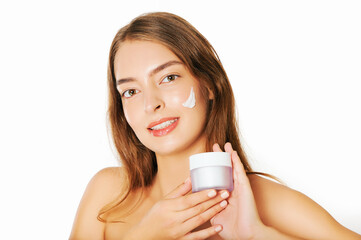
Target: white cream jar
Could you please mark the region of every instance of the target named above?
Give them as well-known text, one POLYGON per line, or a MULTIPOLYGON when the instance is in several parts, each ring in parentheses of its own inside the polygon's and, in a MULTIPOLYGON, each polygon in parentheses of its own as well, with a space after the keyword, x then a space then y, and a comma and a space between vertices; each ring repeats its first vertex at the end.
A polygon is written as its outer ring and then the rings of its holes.
POLYGON ((230 154, 226 152, 206 152, 193 155, 189 157, 190 168, 190 172, 192 184, 192 192, 196 192, 201 191, 205 189, 214 189, 218 190, 225 189, 229 191, 233 191, 233 181, 232 164, 230 154))

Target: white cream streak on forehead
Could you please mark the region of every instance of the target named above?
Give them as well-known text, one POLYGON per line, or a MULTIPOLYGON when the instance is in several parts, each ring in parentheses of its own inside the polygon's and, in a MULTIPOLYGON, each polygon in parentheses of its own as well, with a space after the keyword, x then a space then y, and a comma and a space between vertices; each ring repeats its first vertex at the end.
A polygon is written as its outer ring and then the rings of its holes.
POLYGON ((185 100, 187 101, 183 103, 183 106, 188 108, 192 108, 194 107, 196 102, 195 99, 195 95, 193 89, 193 88, 192 86, 190 93, 190 94, 187 100, 185 100))

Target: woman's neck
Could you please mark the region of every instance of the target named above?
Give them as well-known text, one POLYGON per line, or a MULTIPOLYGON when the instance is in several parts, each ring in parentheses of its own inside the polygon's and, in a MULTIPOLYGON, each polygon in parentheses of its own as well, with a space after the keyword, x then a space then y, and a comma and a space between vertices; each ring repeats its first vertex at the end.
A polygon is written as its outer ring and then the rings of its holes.
POLYGON ((175 153, 168 155, 162 155, 156 154, 157 162, 158 166, 158 170, 153 186, 153 190, 154 196, 159 199, 163 198, 186 180, 186 178, 190 176, 189 165, 189 157, 193 154, 204 152, 206 151, 206 141, 204 137, 197 142, 198 143, 191 146, 180 152, 175 153))

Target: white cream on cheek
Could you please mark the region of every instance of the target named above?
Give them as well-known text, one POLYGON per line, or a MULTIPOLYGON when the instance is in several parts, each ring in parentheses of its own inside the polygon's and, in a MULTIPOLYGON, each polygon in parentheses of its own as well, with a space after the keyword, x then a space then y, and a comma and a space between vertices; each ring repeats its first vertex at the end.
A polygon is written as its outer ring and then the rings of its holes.
POLYGON ((190 93, 190 94, 187 100, 185 100, 187 101, 183 103, 183 106, 189 108, 193 108, 195 105, 196 104, 194 90, 193 92, 193 88, 192 86, 190 93))

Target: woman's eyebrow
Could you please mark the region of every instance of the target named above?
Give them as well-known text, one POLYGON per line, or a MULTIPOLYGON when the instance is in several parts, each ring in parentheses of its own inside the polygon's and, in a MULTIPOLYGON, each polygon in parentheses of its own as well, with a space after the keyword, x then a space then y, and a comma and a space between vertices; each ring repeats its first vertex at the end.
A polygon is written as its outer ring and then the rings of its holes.
POLYGON ((182 62, 174 60, 170 60, 172 61, 169 61, 165 63, 160 65, 154 69, 149 73, 149 77, 150 77, 170 66, 178 64, 183 64, 182 62))
POLYGON ((122 78, 124 79, 120 79, 116 80, 116 85, 118 86, 125 83, 130 82, 132 82, 136 80, 133 78, 122 78))
MULTIPOLYGON (((150 77, 170 66, 178 64, 183 64, 182 62, 174 60, 172 60, 158 66, 151 71, 148 75, 148 77, 150 77)), ((124 83, 136 81, 135 80, 134 78, 123 78, 121 79, 116 80, 116 85, 119 86, 119 85, 124 83)))

